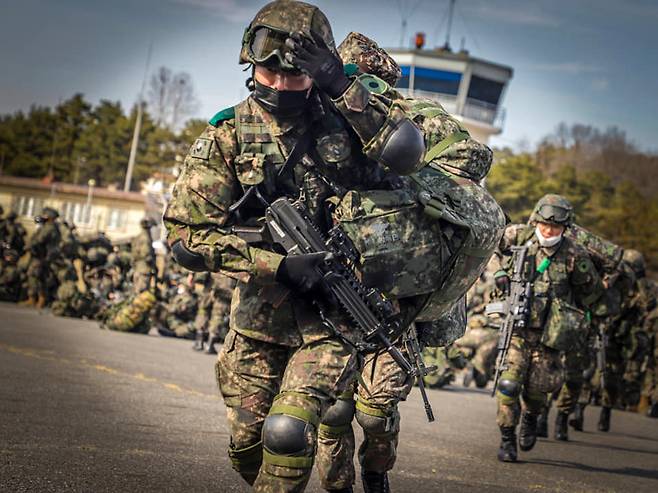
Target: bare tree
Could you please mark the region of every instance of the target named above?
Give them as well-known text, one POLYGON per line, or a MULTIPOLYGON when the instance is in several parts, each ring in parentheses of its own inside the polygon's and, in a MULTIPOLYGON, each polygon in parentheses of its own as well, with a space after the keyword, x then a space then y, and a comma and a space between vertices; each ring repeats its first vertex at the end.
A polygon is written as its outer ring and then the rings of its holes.
POLYGON ((173 131, 180 128, 186 118, 194 114, 198 107, 198 102, 195 96, 191 76, 185 72, 175 73, 167 67, 160 67, 151 77, 149 85, 149 109, 156 123, 173 131))

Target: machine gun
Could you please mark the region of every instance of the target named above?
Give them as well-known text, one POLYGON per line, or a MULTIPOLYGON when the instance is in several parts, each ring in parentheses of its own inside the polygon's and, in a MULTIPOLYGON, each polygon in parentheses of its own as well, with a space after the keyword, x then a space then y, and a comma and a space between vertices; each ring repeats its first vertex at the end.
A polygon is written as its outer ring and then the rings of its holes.
MULTIPOLYGON (((360 351, 371 351, 383 347, 406 374, 420 379, 432 370, 418 363, 420 357, 418 344, 410 352, 414 360, 414 364, 391 342, 391 338, 400 333, 400 322, 396 318, 392 303, 377 288, 366 288, 355 275, 352 267, 359 258, 350 240, 340 228, 335 227, 330 230, 325 238, 308 216, 303 205, 298 202, 293 204, 286 196, 276 200, 267 207, 264 227, 233 226, 232 232, 248 242, 264 241, 281 246, 288 255, 294 255, 316 253, 327 253, 326 259, 317 268, 321 270, 323 287, 330 293, 353 320, 361 333, 363 342, 357 346, 360 351)), ((434 419, 426 393, 422 393, 429 421, 434 419)), ((325 320, 330 326, 332 322, 325 320)))
POLYGON ((495 395, 500 375, 506 367, 506 360, 514 329, 526 327, 529 311, 529 304, 532 292, 532 285, 530 280, 526 280, 524 266, 529 244, 521 246, 512 246, 514 258, 513 271, 510 284, 510 292, 506 300, 488 304, 485 310, 487 316, 497 314, 505 317, 500 326, 500 333, 497 347, 498 351, 492 396, 495 395))

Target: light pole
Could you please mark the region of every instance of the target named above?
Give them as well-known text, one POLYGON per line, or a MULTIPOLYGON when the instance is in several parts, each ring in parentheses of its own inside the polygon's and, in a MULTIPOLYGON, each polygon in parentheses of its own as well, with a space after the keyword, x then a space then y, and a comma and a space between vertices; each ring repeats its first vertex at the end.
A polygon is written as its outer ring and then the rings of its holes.
POLYGON ((88 185, 88 189, 86 207, 86 223, 89 224, 91 223, 91 206, 93 195, 93 191, 96 183, 94 179, 89 179, 87 183, 88 185))

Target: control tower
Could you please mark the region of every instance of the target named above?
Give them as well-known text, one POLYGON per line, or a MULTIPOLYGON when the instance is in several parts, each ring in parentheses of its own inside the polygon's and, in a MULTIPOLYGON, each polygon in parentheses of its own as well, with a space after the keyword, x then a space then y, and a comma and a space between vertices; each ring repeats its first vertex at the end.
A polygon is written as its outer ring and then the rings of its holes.
POLYGON ((438 100, 445 109, 462 123, 475 139, 483 143, 488 143, 490 136, 500 134, 504 126, 505 113, 502 103, 508 84, 513 74, 512 68, 492 62, 470 56, 465 49, 455 53, 450 49, 448 40, 444 47, 433 49, 424 49, 424 35, 420 32, 416 36, 415 49, 390 49, 386 50, 402 68, 402 78, 396 86, 405 96, 438 100))

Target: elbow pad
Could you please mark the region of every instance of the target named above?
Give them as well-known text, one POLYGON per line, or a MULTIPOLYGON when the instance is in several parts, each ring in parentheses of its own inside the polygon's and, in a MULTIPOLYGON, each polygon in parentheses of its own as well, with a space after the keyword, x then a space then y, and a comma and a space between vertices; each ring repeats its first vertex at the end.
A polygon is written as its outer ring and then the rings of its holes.
POLYGON ((425 145, 424 138, 421 132, 418 128, 411 120, 404 118, 399 123, 395 129, 390 133, 384 145, 378 160, 379 162, 400 175, 407 175, 418 171, 422 166, 422 160, 425 153, 425 145))
POLYGON ((208 270, 205 263, 204 257, 201 255, 188 249, 180 239, 172 245, 172 253, 175 260, 178 264, 187 269, 192 271, 199 272, 208 270))

